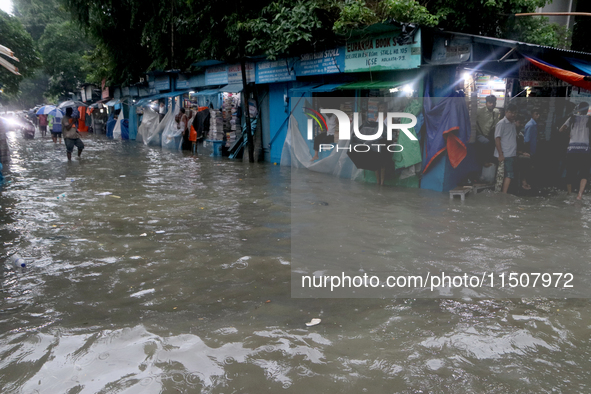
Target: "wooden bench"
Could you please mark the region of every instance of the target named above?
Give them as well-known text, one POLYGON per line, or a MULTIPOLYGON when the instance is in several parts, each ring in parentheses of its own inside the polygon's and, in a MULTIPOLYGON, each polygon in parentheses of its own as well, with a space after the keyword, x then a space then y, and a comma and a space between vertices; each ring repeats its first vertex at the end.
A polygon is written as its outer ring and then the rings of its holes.
POLYGON ((454 196, 460 196, 461 200, 464 201, 467 194, 472 191, 472 186, 465 186, 461 187, 456 187, 456 188, 449 191, 450 195, 450 199, 453 199, 454 196))

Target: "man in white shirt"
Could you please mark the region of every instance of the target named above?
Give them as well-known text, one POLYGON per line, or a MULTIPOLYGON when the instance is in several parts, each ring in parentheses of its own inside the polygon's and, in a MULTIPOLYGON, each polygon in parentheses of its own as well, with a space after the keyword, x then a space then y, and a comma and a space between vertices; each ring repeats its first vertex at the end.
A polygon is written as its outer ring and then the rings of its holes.
POLYGON ((591 164, 591 154, 589 140, 589 127, 591 126, 587 113, 589 108, 589 104, 585 102, 581 102, 577 107, 574 115, 570 117, 560 129, 559 132, 570 131, 570 138, 566 156, 567 182, 567 190, 569 194, 572 192, 572 183, 579 180, 579 190, 577 199, 581 200, 589 175, 591 164))
POLYGON ((517 112, 517 108, 515 104, 509 104, 506 110, 505 117, 496 124, 494 136, 496 149, 495 148, 494 156, 498 158, 499 163, 504 162, 504 177, 502 189, 502 193, 507 193, 511 181, 514 177, 514 163, 517 152, 517 135, 514 123, 517 112))

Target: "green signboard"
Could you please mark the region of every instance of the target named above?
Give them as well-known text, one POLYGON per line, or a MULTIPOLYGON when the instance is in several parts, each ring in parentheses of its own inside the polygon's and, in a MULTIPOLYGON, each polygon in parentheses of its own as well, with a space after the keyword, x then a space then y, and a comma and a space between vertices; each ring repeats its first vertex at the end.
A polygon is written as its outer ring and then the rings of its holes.
POLYGON ((347 42, 345 57, 345 72, 359 72, 412 69, 420 67, 421 61, 421 33, 418 29, 414 35, 402 35, 400 31, 396 31, 347 42))

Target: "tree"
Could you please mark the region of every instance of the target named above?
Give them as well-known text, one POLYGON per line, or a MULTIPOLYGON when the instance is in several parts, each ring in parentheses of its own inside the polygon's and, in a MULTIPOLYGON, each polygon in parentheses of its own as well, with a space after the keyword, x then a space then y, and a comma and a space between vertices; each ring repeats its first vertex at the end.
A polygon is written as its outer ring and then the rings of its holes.
POLYGON ((48 96, 68 97, 68 93, 74 91, 77 87, 79 83, 85 82, 86 74, 83 69, 84 63, 83 55, 91 49, 81 31, 71 22, 64 22, 60 23, 54 23, 47 25, 44 32, 39 41, 39 49, 43 57, 43 66, 44 72, 49 76, 49 85, 46 94, 48 96))
POLYGON ((10 61, 17 65, 21 76, 14 75, 4 68, 0 68, 0 84, 7 95, 15 95, 18 93, 19 83, 25 78, 33 75, 35 71, 40 65, 39 55, 35 48, 34 42, 17 18, 13 17, 0 10, 0 44, 1 44, 11 49, 20 62, 16 63, 10 59, 10 61))
POLYGON ((39 40, 43 34, 47 25, 53 23, 65 22, 69 17, 65 11, 56 0, 13 0, 14 14, 20 20, 35 42, 39 40))
POLYGON ((421 24, 427 26, 436 26, 440 17, 432 14, 416 0, 391 0, 368 2, 364 0, 348 0, 340 4, 340 13, 337 20, 334 23, 334 31, 341 34, 345 34, 352 29, 358 29, 362 27, 392 19, 402 23, 412 23, 421 24))

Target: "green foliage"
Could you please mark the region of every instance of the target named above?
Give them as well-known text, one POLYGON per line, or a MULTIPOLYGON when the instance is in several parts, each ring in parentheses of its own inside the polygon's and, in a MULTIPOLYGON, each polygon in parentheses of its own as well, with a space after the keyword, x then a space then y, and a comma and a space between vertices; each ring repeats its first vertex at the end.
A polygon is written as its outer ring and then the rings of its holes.
POLYGON ((357 29, 361 27, 366 26, 380 22, 386 18, 381 19, 377 14, 377 10, 368 7, 364 0, 347 0, 342 4, 339 17, 334 24, 334 31, 338 33, 343 34, 352 29, 357 29))
POLYGON ((66 96, 77 89, 78 84, 85 81, 86 74, 83 70, 84 61, 83 56, 90 48, 83 34, 73 23, 69 22, 55 23, 47 25, 43 34, 39 41, 39 49, 43 57, 43 68, 46 74, 50 75, 47 94, 51 95, 66 96))
MULTIPOLYGON (((195 7, 199 1, 179 0, 131 0, 127 1, 107 0, 99 2, 92 0, 62 0, 65 6, 71 13, 74 18, 100 48, 89 59, 99 59, 98 67, 105 67, 109 69, 109 83, 134 83, 150 69, 187 68, 192 60, 188 55, 190 46, 199 45, 200 35, 193 22, 201 20, 200 10, 195 7)), ((223 7, 220 3, 216 7, 223 7)), ((96 74, 102 76, 103 72, 96 74)))
POLYGON ((53 23, 58 23, 69 19, 69 16, 56 0, 13 0, 14 10, 15 15, 22 23, 25 28, 30 34, 36 43, 44 33, 46 25, 53 23))
POLYGON ((98 44, 94 49, 83 56, 83 60, 82 71, 86 73, 86 82, 101 86, 103 79, 109 79, 111 71, 116 67, 113 60, 109 55, 108 51, 103 44, 98 44))
POLYGON ((566 49, 570 48, 571 39, 572 35, 569 29, 564 26, 559 25, 555 23, 549 23, 548 19, 544 17, 526 17, 518 20, 506 33, 506 38, 530 43, 558 48, 566 49))
POLYGON ((476 1, 454 0, 436 0, 427 2, 427 9, 441 18, 438 26, 447 30, 479 35, 505 38, 520 29, 516 24, 523 23, 520 21, 528 18, 523 16, 519 22, 515 22, 514 14, 525 12, 535 12, 537 8, 542 7, 552 0, 480 0, 476 1))
POLYGON ((314 32, 318 31, 323 26, 317 14, 319 8, 317 2, 312 0, 301 0, 293 2, 281 0, 272 3, 262 10, 259 17, 250 20, 243 23, 239 22, 236 34, 246 31, 251 35, 246 45, 246 52, 254 54, 265 54, 269 59, 273 59, 282 54, 287 54, 302 42, 310 43, 314 37, 314 32))
POLYGON ((35 48, 34 42, 29 34, 24 28, 18 19, 0 10, 0 44, 5 46, 12 50, 20 62, 2 57, 18 67, 21 76, 14 75, 3 67, 0 67, 0 85, 2 85, 5 93, 15 95, 18 93, 19 83, 25 78, 33 75, 35 71, 40 65, 39 55, 35 48))

